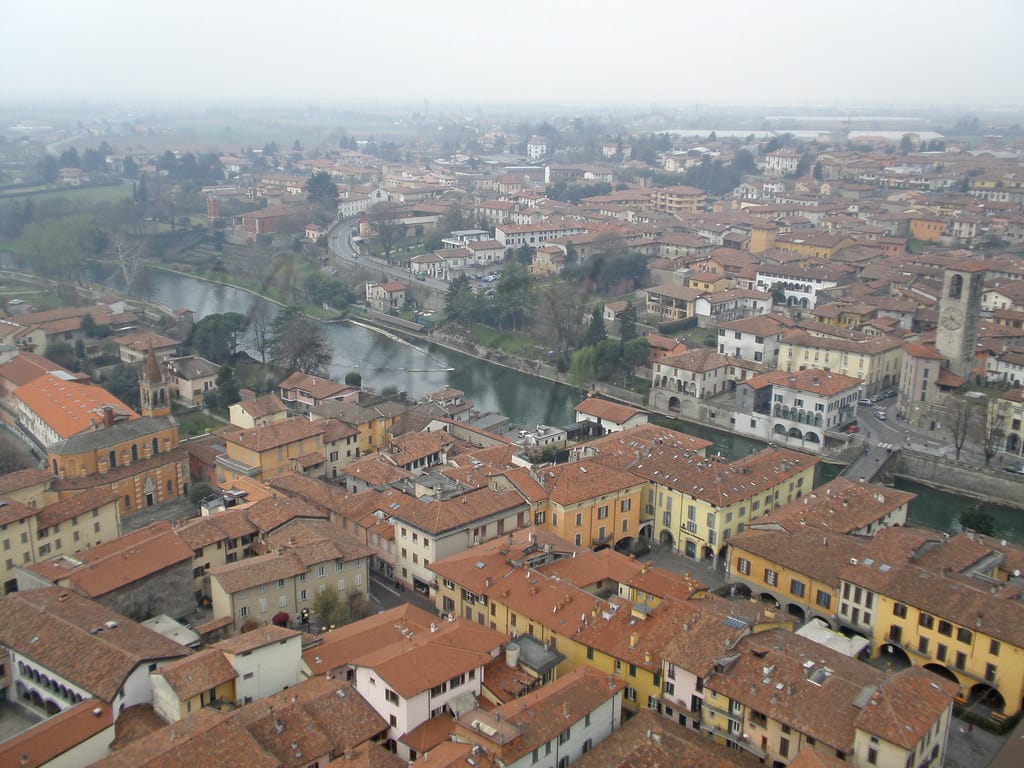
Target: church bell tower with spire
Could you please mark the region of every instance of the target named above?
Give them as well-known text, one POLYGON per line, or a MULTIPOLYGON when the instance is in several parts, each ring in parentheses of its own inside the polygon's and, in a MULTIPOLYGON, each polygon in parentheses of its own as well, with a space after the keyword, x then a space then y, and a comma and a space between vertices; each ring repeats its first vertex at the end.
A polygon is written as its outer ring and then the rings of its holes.
POLYGON ((167 383, 162 373, 160 364, 157 360, 152 344, 150 344, 145 365, 139 379, 139 384, 141 411, 142 416, 159 417, 169 416, 171 412, 170 399, 167 383))

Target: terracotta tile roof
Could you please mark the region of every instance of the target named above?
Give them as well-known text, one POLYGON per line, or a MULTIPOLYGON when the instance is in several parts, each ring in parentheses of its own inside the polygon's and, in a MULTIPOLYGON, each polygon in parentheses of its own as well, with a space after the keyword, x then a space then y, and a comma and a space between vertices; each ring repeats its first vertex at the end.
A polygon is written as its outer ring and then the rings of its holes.
POLYGON ((417 634, 429 633, 430 625, 438 621, 435 616, 411 604, 407 603, 320 635, 320 644, 303 652, 303 661, 313 675, 328 674, 379 648, 395 644, 402 640, 402 628, 417 634))
MULTIPOLYGON (((49 527, 71 519, 117 501, 119 495, 108 487, 101 487, 66 496, 60 500, 39 509, 37 521, 39 527, 49 527)), ((1 517, 4 510, 0 510, 1 517)))
POLYGON ((481 755, 472 756, 472 745, 468 744, 452 742, 442 742, 427 754, 422 755, 410 764, 410 768, 464 768, 468 765, 466 758, 473 759, 478 768, 495 768, 495 763, 490 757, 481 755))
POLYGON ((618 468, 628 468, 643 456, 654 453, 665 453, 676 458, 690 454, 702 454, 714 442, 652 424, 646 424, 621 431, 586 443, 579 447, 579 456, 595 456, 602 462, 618 468))
POLYGON ((426 631, 414 632, 385 647, 374 649, 352 660, 352 665, 370 668, 401 697, 408 699, 457 675, 485 665, 496 656, 506 638, 504 634, 462 619, 432 624, 426 631))
POLYGON ((180 701, 184 702, 191 698, 237 678, 238 674, 219 650, 205 649, 192 655, 166 665, 158 670, 157 674, 164 678, 180 701))
POLYGON ((329 768, 407 768, 408 762, 392 753, 379 742, 367 741, 346 751, 339 757, 327 764, 329 768))
POLYGON ((298 556, 290 553, 274 553, 247 558, 237 562, 213 567, 208 572, 211 579, 216 579, 227 593, 234 594, 240 591, 282 579, 290 578, 308 571, 298 556))
POLYGON ((838 477, 789 503, 771 511, 751 525, 767 525, 778 523, 789 529, 795 524, 803 524, 841 533, 851 533, 877 521, 916 498, 916 494, 884 486, 867 483, 856 483, 842 477, 838 477))
POLYGON ((237 405, 250 416, 255 419, 263 418, 273 414, 285 412, 287 408, 275 392, 252 399, 242 400, 237 405))
POLYGON ((872 694, 856 719, 856 726, 873 735, 910 751, 926 734, 943 712, 950 708, 959 691, 959 685, 923 668, 912 666, 887 680, 872 694))
POLYGON ((288 639, 302 634, 296 630, 269 624, 215 643, 211 647, 223 652, 236 655, 288 639))
POLYGON ((563 506, 572 505, 608 494, 632 490, 643 484, 643 480, 630 472, 614 468, 593 459, 584 459, 580 461, 551 466, 536 473, 535 478, 546 491, 550 500, 563 506))
POLYGON ((800 750, 796 757, 788 764, 789 768, 848 768, 849 763, 836 757, 833 753, 820 752, 812 747, 806 746, 800 750))
POLYGON ((610 421, 621 425, 633 417, 647 413, 640 409, 595 397, 590 397, 575 406, 574 410, 578 413, 610 421))
MULTIPOLYGON (((483 594, 489 582, 496 583, 515 567, 510 563, 528 562, 533 558, 554 556, 544 551, 548 544, 551 548, 551 553, 565 555, 578 552, 583 555, 587 552, 543 529, 532 526, 524 529, 519 529, 510 535, 491 540, 431 563, 429 569, 442 578, 446 578, 459 586, 477 594, 483 594)), ((561 562, 569 562, 573 558, 566 558, 561 562)))
POLYGON ((318 400, 333 399, 355 391, 353 387, 332 381, 323 377, 318 377, 300 372, 294 372, 278 385, 281 390, 289 390, 296 389, 308 392, 313 399, 318 400))
POLYGON ((241 430, 223 435, 226 441, 254 451, 263 452, 323 434, 326 430, 326 425, 321 421, 312 422, 296 418, 270 424, 264 426, 241 430))
POLYGON ((46 373, 19 387, 13 395, 19 399, 62 439, 67 438, 103 423, 103 406, 111 406, 117 418, 135 419, 140 417, 132 409, 100 386, 87 382, 65 380, 51 374, 46 373))
POLYGON ((489 488, 480 488, 447 500, 427 502, 410 498, 415 504, 406 503, 392 513, 393 517, 428 533, 437 534, 458 528, 501 512, 510 512, 518 508, 526 506, 522 495, 515 491, 493 491, 489 488))
POLYGON ((385 454, 374 453, 356 460, 345 466, 342 471, 347 475, 360 480, 372 486, 383 486, 404 479, 412 477, 412 473, 395 465, 385 454))
POLYGON ((509 667, 503 655, 500 655, 485 666, 483 673, 482 686, 499 704, 505 703, 521 696, 527 691, 539 683, 537 678, 525 672, 518 667, 514 668, 509 667))
MULTIPOLYGON (((770 530, 749 528, 731 538, 730 546, 737 554, 749 553, 835 588, 839 588, 841 575, 850 560, 867 556, 870 550, 864 538, 833 532, 824 532, 817 528, 796 524, 789 530, 770 530)), ((779 589, 784 592, 788 590, 789 584, 780 584, 779 589)))
POLYGON ((53 479, 53 475, 45 469, 31 468, 9 473, 5 475, 0 475, 0 496, 37 485, 45 484, 53 479))
POLYGON ((679 631, 666 642, 662 650, 663 660, 699 677, 706 677, 713 671, 715 662, 735 646, 739 639, 750 634, 759 623, 770 621, 761 612, 761 606, 720 599, 712 596, 699 600, 679 601, 676 610, 679 631))
POLYGON ((700 348, 667 357, 661 360, 659 364, 697 373, 704 373, 731 365, 743 365, 744 361, 739 358, 732 358, 719 353, 712 349, 700 348))
POLYGON ((110 705, 95 699, 87 699, 48 718, 0 744, 0 765, 17 766, 24 768, 39 768, 85 741, 97 735, 114 724, 110 705))
POLYGON ((598 551, 584 550, 571 557, 565 557, 537 567, 538 571, 546 576, 560 580, 584 589, 605 580, 627 585, 659 598, 670 596, 686 598, 696 591, 705 589, 704 585, 668 570, 651 566, 608 548, 598 551))
POLYGON ((126 347, 136 351, 145 352, 152 347, 155 350, 171 347, 177 347, 179 341, 153 332, 142 331, 125 334, 113 338, 112 341, 120 346, 126 347))
MULTIPOLYGON (((454 722, 451 714, 445 713, 424 721, 418 726, 401 737, 399 741, 409 747, 417 753, 422 754, 432 749, 442 742, 446 742, 454 729, 454 722)), ((499 658, 494 664, 498 661, 508 669, 503 658, 499 658)))
POLYGON ((74 376, 72 372, 42 356, 29 352, 19 352, 14 358, 0 365, 0 380, 6 380, 18 388, 43 374, 52 371, 60 371, 67 375, 74 376))
POLYGON ((107 703, 112 702, 122 684, 136 667, 148 661, 179 658, 189 653, 182 646, 93 601, 61 588, 48 588, 8 594, 0 599, 0 643, 70 681, 107 703))
POLYGON ((868 355, 880 354, 902 346, 903 342, 900 338, 871 336, 863 339, 850 339, 812 335, 805 330, 795 329, 786 332, 782 338, 782 342, 793 346, 823 349, 836 352, 844 352, 868 355))
POLYGON ((234 509, 228 509, 213 515, 200 517, 191 519, 179 525, 174 529, 177 536, 187 545, 194 550, 200 549, 210 544, 227 539, 256 533, 256 527, 247 521, 242 510, 234 509), (228 522, 238 522, 238 526, 228 522))
POLYGON ((299 498, 271 497, 256 502, 245 509, 245 514, 249 522, 257 527, 261 532, 266 533, 273 531, 291 520, 306 518, 315 519, 325 519, 329 516, 327 512, 299 498))
POLYGON ((842 572, 842 579, 864 587, 898 602, 913 606, 919 610, 947 620, 972 631, 978 631, 1015 647, 1024 647, 1024 602, 1018 599, 1016 589, 1004 587, 993 592, 990 584, 957 574, 938 572, 913 564, 901 564, 880 559, 868 547, 866 560, 862 557, 856 565, 847 565, 842 572))
POLYGON ((753 755, 743 750, 731 749, 650 710, 642 710, 572 764, 576 768, 760 768, 763 764, 753 755))
POLYGON ((10 499, 0 498, 0 525, 5 526, 12 523, 29 518, 35 515, 37 510, 25 504, 10 499))
POLYGON ((837 373, 824 371, 812 368, 808 368, 799 371, 789 372, 779 370, 767 372, 753 377, 743 383, 755 389, 771 385, 784 387, 827 397, 831 397, 858 387, 861 383, 861 379, 837 373))
POLYGON ((934 347, 917 343, 907 343, 903 345, 904 352, 914 358, 920 358, 940 360, 945 360, 944 356, 934 347))
POLYGON ((97 598, 182 563, 191 562, 192 550, 174 534, 169 523, 162 521, 79 552, 73 558, 62 556, 25 567, 52 582, 67 582, 78 592, 89 597, 97 598))
POLYGON ((455 438, 443 431, 419 432, 410 433, 393 438, 390 442, 388 457, 399 466, 405 466, 430 456, 436 453, 442 453, 455 442, 455 438))
POLYGON ((359 540, 342 528, 340 524, 329 520, 292 520, 265 537, 266 541, 272 546, 282 552, 293 552, 307 568, 313 565, 330 561, 348 562, 371 556, 372 551, 359 540))
POLYGON ((199 766, 224 766, 236 764, 240 755, 245 755, 246 765, 255 768, 280 768, 282 763, 263 750, 261 746, 237 720, 214 710, 204 708, 188 717, 125 746, 119 751, 94 764, 96 768, 195 768, 199 766))
POLYGON ((490 714, 477 709, 463 714, 457 721, 457 731, 461 738, 491 747, 489 751, 500 752, 502 764, 511 764, 536 748, 549 742, 566 729, 578 723, 624 689, 625 682, 584 665, 513 701, 495 708, 490 714), (519 736, 498 746, 481 732, 471 727, 474 719, 496 724, 500 732, 507 723, 516 726, 519 736))
POLYGON ((609 603, 571 584, 557 581, 531 569, 521 567, 509 571, 504 578, 485 588, 484 592, 490 600, 506 606, 516 613, 565 637, 572 637, 589 621, 588 614, 594 611, 609 611, 609 603))

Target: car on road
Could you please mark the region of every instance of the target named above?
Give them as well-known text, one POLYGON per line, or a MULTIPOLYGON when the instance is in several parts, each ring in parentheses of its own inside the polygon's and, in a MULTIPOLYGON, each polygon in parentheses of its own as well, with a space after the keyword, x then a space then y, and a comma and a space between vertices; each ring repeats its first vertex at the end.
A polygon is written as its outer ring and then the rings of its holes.
POLYGON ((897 391, 893 390, 888 390, 884 392, 883 393, 883 397, 887 399, 890 398, 894 397, 897 395, 897 391))
POLYGON ((873 414, 875 418, 881 421, 887 420, 887 412, 883 410, 874 410, 873 414))
POLYGON ((877 394, 871 398, 872 403, 875 403, 879 402, 884 399, 884 395, 880 394, 877 394))
POLYGON ((1014 467, 1004 467, 1005 471, 1016 474, 1024 475, 1024 465, 1014 467))
POLYGON ((872 405, 872 400, 869 398, 862 398, 857 401, 858 405, 868 406, 872 405))

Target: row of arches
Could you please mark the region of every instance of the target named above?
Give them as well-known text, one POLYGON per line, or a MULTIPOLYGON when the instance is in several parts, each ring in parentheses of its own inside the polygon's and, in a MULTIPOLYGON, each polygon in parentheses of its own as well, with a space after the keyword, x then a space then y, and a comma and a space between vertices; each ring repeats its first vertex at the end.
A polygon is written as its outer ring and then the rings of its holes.
POLYGON ((813 412, 798 408, 776 403, 773 409, 773 416, 802 424, 812 425, 820 427, 823 421, 823 414, 820 412, 813 412))
POLYGON ((773 433, 780 438, 790 438, 816 444, 821 444, 821 436, 816 432, 812 430, 803 431, 795 426, 787 428, 785 424, 777 423, 773 429, 773 433))

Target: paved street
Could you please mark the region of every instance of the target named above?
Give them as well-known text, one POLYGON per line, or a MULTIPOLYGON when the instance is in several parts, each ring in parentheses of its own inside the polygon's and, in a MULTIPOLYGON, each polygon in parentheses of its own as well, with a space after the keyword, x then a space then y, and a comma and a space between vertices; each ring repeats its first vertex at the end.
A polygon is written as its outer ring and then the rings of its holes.
POLYGON ((723 586, 726 581, 725 562, 719 562, 716 568, 711 568, 711 560, 699 562, 674 553, 671 549, 665 546, 655 544, 647 555, 639 556, 638 560, 649 561, 654 565, 679 574, 687 574, 713 589, 723 586))
MULTIPOLYGON (((1007 736, 998 736, 976 727, 969 730, 969 725, 961 719, 954 718, 950 728, 945 764, 946 768, 985 768, 1006 741, 1007 736)), ((1024 755, 1021 762, 1024 763, 1024 755)))

